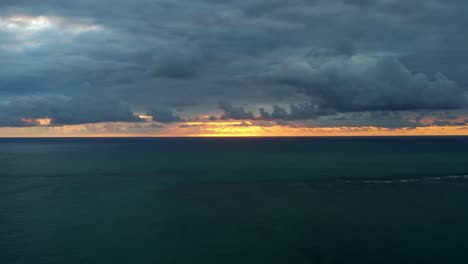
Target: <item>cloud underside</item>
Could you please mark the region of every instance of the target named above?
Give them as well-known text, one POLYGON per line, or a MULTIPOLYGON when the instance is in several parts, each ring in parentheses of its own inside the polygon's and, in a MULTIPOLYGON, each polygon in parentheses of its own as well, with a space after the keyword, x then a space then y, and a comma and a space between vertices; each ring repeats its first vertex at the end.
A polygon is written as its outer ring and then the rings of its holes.
POLYGON ((294 0, 286 5, 278 0, 227 1, 192 1, 104 0, 62 1, 5 0, 0 5, 0 127, 44 126, 49 128, 74 125, 121 122, 158 129, 162 126, 172 127, 189 122, 226 122, 230 120, 253 122, 266 129, 272 123, 288 127, 378 127, 391 129, 439 126, 466 126, 467 107, 468 37, 466 32, 468 2, 455 0, 392 0, 355 1, 351 0, 294 0))
POLYGON ((0 126, 12 127, 19 126, 32 126, 39 125, 35 122, 30 122, 30 120, 46 118, 50 118, 54 125, 64 125, 90 123, 123 121, 130 122, 141 122, 142 120, 133 113, 128 106, 117 101, 105 99, 101 100, 94 98, 79 98, 71 99, 62 97, 50 96, 28 96, 7 101, 5 104, 0 106, 0 126))

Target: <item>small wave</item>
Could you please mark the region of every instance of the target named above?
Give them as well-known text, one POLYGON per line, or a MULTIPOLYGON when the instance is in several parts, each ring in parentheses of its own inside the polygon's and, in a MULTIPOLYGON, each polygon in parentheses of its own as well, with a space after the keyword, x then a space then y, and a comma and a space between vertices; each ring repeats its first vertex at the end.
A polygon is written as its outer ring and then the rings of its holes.
POLYGON ((429 177, 412 178, 400 179, 394 179, 372 180, 354 180, 350 179, 344 180, 337 180, 337 182, 344 183, 356 183, 377 184, 382 184, 403 183, 422 182, 435 181, 439 181, 460 180, 468 180, 468 175, 449 175, 451 176, 429 177))

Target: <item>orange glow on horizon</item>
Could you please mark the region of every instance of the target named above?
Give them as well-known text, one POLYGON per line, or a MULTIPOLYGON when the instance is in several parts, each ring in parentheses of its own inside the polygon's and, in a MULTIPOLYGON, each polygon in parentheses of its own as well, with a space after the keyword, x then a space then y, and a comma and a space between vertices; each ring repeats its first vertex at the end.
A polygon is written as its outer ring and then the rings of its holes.
POLYGON ((356 127, 304 127, 299 125, 285 124, 279 124, 273 121, 241 120, 195 121, 169 124, 162 126, 156 126, 152 123, 141 123, 137 124, 121 122, 55 126, 51 125, 50 118, 37 119, 25 118, 21 121, 34 126, 28 127, 14 127, 0 128, 0 137, 263 137, 324 136, 451 136, 468 136, 468 125, 460 126, 433 126, 397 128, 389 128, 368 126, 356 127))
POLYGON ((376 127, 334 127, 312 128, 299 128, 279 126, 267 127, 257 127, 239 128, 208 128, 204 134, 192 134, 189 136, 214 137, 252 137, 301 136, 386 136, 432 136, 455 135, 468 135, 468 127, 429 127, 407 128, 392 129, 376 127))
POLYGON ((208 122, 203 122, 199 121, 201 122, 186 122, 182 124, 185 125, 189 126, 208 125, 221 126, 240 125, 253 125, 252 121, 220 121, 216 122, 212 121, 208 122))
POLYGON ((175 127, 169 130, 166 136, 182 136, 205 137, 260 137, 264 136, 268 137, 283 136, 414 136, 447 135, 468 135, 468 126, 430 126, 410 128, 387 128, 370 126, 362 127, 307 127, 280 125, 273 122, 269 122, 263 125, 256 124, 252 121, 223 121, 215 122, 211 121, 209 122, 189 122, 185 123, 181 126, 175 127))

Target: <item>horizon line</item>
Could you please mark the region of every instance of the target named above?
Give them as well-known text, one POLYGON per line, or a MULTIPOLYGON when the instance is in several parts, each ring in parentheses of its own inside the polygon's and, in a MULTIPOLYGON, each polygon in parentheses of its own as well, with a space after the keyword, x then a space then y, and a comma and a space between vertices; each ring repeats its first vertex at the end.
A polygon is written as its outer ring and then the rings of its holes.
POLYGON ((94 139, 105 138, 145 138, 149 139, 154 138, 154 139, 161 138, 227 138, 225 139, 234 138, 371 138, 396 137, 394 138, 403 137, 407 138, 412 137, 468 137, 468 135, 437 135, 439 134, 430 135, 424 134, 426 135, 320 135, 298 136, 291 135, 291 136, 280 135, 276 136, 8 136, 6 137, 0 136, 0 139, 64 139, 69 138, 73 139, 88 138, 94 139))

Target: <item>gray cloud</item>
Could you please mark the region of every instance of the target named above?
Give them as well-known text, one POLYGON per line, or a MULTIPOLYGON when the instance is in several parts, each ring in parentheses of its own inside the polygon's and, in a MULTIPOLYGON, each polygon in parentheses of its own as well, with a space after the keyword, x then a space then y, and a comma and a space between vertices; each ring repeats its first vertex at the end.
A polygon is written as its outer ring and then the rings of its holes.
MULTIPOLYGON (((392 0, 293 0, 286 5, 280 0, 224 1, 85 0, 75 1, 43 0, 5 0, 0 2, 0 98, 35 98, 31 104, 1 105, 0 124, 25 125, 17 120, 22 116, 53 117, 58 123, 71 124, 120 120, 135 121, 131 108, 145 113, 155 106, 184 107, 184 115, 212 114, 219 100, 228 99, 234 106, 247 102, 252 109, 268 105, 278 105, 272 109, 264 109, 260 114, 263 118, 293 120, 311 119, 326 123, 321 117, 358 111, 382 112, 463 109, 466 104, 465 93, 468 86, 467 67, 468 52, 466 31, 468 2, 457 0, 392 0), (51 98, 52 93, 68 99, 51 98), (111 103, 95 98, 108 98, 111 103)), ((251 119, 254 114, 242 108, 224 104, 225 118, 251 119)), ((369 115, 368 122, 380 117, 369 115)), ((178 119, 168 114, 167 119, 178 119)))
MULTIPOLYGON (((384 56, 355 55, 347 56, 322 57, 318 56, 298 58, 293 59, 280 66, 278 70, 270 76, 270 81, 291 85, 312 98, 320 101, 319 105, 342 112, 387 110, 391 111, 400 110, 435 109, 457 109, 466 105, 466 99, 463 90, 456 83, 440 73, 436 73, 432 78, 422 73, 413 73, 397 59, 384 56)), ((298 112, 304 112, 302 106, 298 112)))
POLYGON ((174 122, 183 121, 184 120, 180 117, 176 115, 171 111, 167 109, 159 108, 153 108, 147 113, 153 117, 153 121, 164 123, 170 123, 174 122))
POLYGON ((240 107, 232 106, 231 103, 225 101, 221 101, 220 103, 219 101, 219 108, 223 110, 225 112, 224 113, 221 118, 224 119, 253 119, 254 117, 253 113, 251 112, 246 111, 243 107, 240 107))
POLYGON ((326 115, 332 115, 336 113, 333 109, 327 108, 322 105, 310 103, 302 103, 300 104, 293 104, 289 105, 289 110, 277 105, 273 105, 271 113, 263 108, 259 109, 260 116, 262 119, 269 120, 281 119, 286 120, 292 120, 311 119, 326 115))
POLYGON ((135 116, 127 104, 109 99, 83 97, 81 98, 75 98, 66 102, 62 109, 53 109, 56 111, 50 116, 55 124, 80 124, 87 123, 110 122, 122 121, 129 122, 140 122, 142 120, 135 116))
POLYGON ((287 118, 289 114, 286 110, 286 109, 279 107, 281 106, 275 105, 271 108, 273 108, 273 110, 271 113, 267 111, 263 108, 260 108, 259 111, 261 118, 266 119, 264 120, 275 119, 287 119, 287 118))
POLYGON ((22 96, 10 98, 2 101, 0 105, 0 126, 29 126, 35 124, 22 121, 22 119, 37 119, 46 117, 51 119, 53 125, 64 125, 90 123, 109 122, 115 122, 119 121, 126 122, 138 122, 143 121, 133 114, 128 105, 114 100, 109 99, 85 97, 77 98, 70 98, 63 96, 51 95, 22 96))
POLYGON ((175 78, 193 78, 197 76, 198 72, 202 59, 202 55, 196 50, 188 50, 184 50, 174 51, 169 51, 164 54, 160 57, 156 67, 156 74, 158 77, 175 78))

